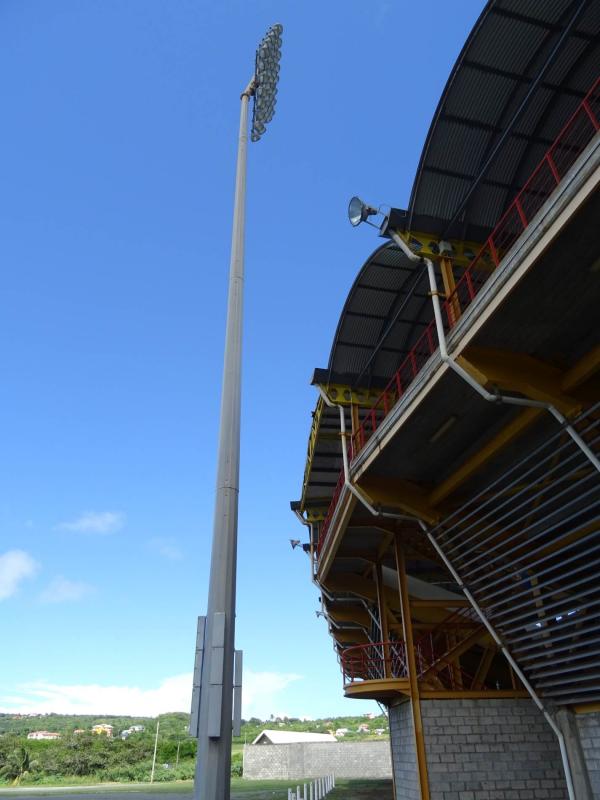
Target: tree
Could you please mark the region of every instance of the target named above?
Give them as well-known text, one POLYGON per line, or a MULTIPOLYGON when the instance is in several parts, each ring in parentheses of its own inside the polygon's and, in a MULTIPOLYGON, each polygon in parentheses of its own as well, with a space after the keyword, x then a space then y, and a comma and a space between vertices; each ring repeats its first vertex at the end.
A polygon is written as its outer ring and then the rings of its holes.
POLYGON ((21 780, 25 777, 37 767, 37 762, 31 759, 30 754, 25 747, 21 746, 16 748, 7 755, 4 765, 0 770, 0 776, 12 782, 12 786, 20 784, 21 780))

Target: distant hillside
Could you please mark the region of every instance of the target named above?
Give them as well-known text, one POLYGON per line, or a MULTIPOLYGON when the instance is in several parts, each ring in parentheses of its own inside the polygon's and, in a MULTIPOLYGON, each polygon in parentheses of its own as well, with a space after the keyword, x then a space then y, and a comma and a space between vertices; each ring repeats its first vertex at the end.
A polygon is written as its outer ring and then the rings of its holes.
MULTIPOLYGON (((29 732, 43 730, 60 733, 64 736, 69 736, 76 729, 91 730, 92 726, 103 723, 113 725, 115 736, 134 725, 141 725, 145 726, 144 737, 153 735, 156 727, 156 718, 123 716, 109 714, 100 716, 84 715, 63 715, 55 714, 33 715, 0 714, 0 735, 9 734, 26 737, 29 732)), ((250 742, 264 729, 273 729, 321 732, 344 730, 348 731, 340 739, 359 739, 388 736, 388 724, 386 716, 382 715, 371 719, 361 716, 331 717, 313 720, 272 717, 268 720, 253 718, 243 721, 242 735, 233 740, 239 743, 250 742), (383 730, 383 734, 376 734, 376 730, 383 730), (368 733, 363 727, 368 725, 368 733), (363 730, 358 730, 362 724, 363 730)), ((179 740, 186 738, 189 722, 189 715, 181 712, 160 715, 160 739, 179 740)))
MULTIPOLYGON (((196 741, 188 735, 189 715, 184 713, 171 713, 156 718, 109 715, 32 715, 0 714, 0 785, 83 783, 148 781, 151 773, 157 720, 160 724, 154 780, 159 781, 188 780, 194 776, 196 741), (103 723, 113 726, 113 737, 92 734, 91 727, 103 723), (35 731, 48 731, 61 735, 53 739, 27 739, 28 734, 35 731), (143 726, 143 730, 130 730, 133 726, 143 726)), ((387 718, 383 715, 377 717, 359 716, 304 720, 293 718, 248 719, 243 722, 242 735, 233 740, 232 776, 242 775, 242 752, 244 743, 251 743, 261 731, 266 729, 326 732, 337 734, 339 741, 385 738, 389 736, 387 718)))

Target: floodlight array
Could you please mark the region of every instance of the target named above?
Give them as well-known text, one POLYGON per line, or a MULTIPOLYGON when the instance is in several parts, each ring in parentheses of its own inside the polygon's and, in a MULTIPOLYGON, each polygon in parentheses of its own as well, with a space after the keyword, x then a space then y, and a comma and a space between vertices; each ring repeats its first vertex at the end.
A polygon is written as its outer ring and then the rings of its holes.
POLYGON ((256 51, 255 70, 255 88, 251 138, 252 142, 257 142, 266 130, 266 125, 273 117, 275 109, 281 54, 282 36, 283 26, 275 23, 267 32, 256 51))

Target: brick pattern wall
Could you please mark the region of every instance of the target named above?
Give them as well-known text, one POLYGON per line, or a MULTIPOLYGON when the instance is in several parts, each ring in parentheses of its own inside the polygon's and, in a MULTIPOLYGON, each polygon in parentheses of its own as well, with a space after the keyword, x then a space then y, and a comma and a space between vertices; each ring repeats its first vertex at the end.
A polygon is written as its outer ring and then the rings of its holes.
MULTIPOLYGON (((567 800, 567 793, 558 744, 555 736, 534 703, 528 699, 466 700, 425 700, 421 702, 431 796, 432 800, 567 800)), ((390 710, 390 724, 398 800, 415 797, 411 774, 413 754, 411 717, 409 703, 390 710), (409 731, 410 738, 399 730, 409 731)))
POLYGON ((592 787, 594 798, 600 799, 600 712, 596 712, 586 714, 578 715, 576 719, 585 760, 592 787))
POLYGON ((337 743, 301 743, 278 745, 247 745, 244 749, 244 777, 252 780, 267 779, 299 779, 321 777, 332 774, 337 778, 392 778, 390 742, 386 740, 377 741, 337 743))
POLYGON ((396 789, 396 800, 420 800, 412 720, 412 716, 409 702, 406 702, 389 710, 389 719, 393 765, 396 789))

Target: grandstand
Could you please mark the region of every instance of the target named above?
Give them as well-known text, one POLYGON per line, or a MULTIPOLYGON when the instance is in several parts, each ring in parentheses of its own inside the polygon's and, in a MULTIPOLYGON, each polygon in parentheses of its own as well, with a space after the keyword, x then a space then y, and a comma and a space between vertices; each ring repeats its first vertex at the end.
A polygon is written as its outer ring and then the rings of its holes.
POLYGON ((317 395, 300 498, 290 505, 306 527, 313 573, 341 669, 344 695, 378 700, 389 712, 396 798, 600 798, 600 191, 600 2, 581 0, 489 0, 461 52, 435 111, 406 209, 391 209, 381 224, 382 243, 360 267, 341 314, 326 367, 314 370, 313 382, 317 395))

